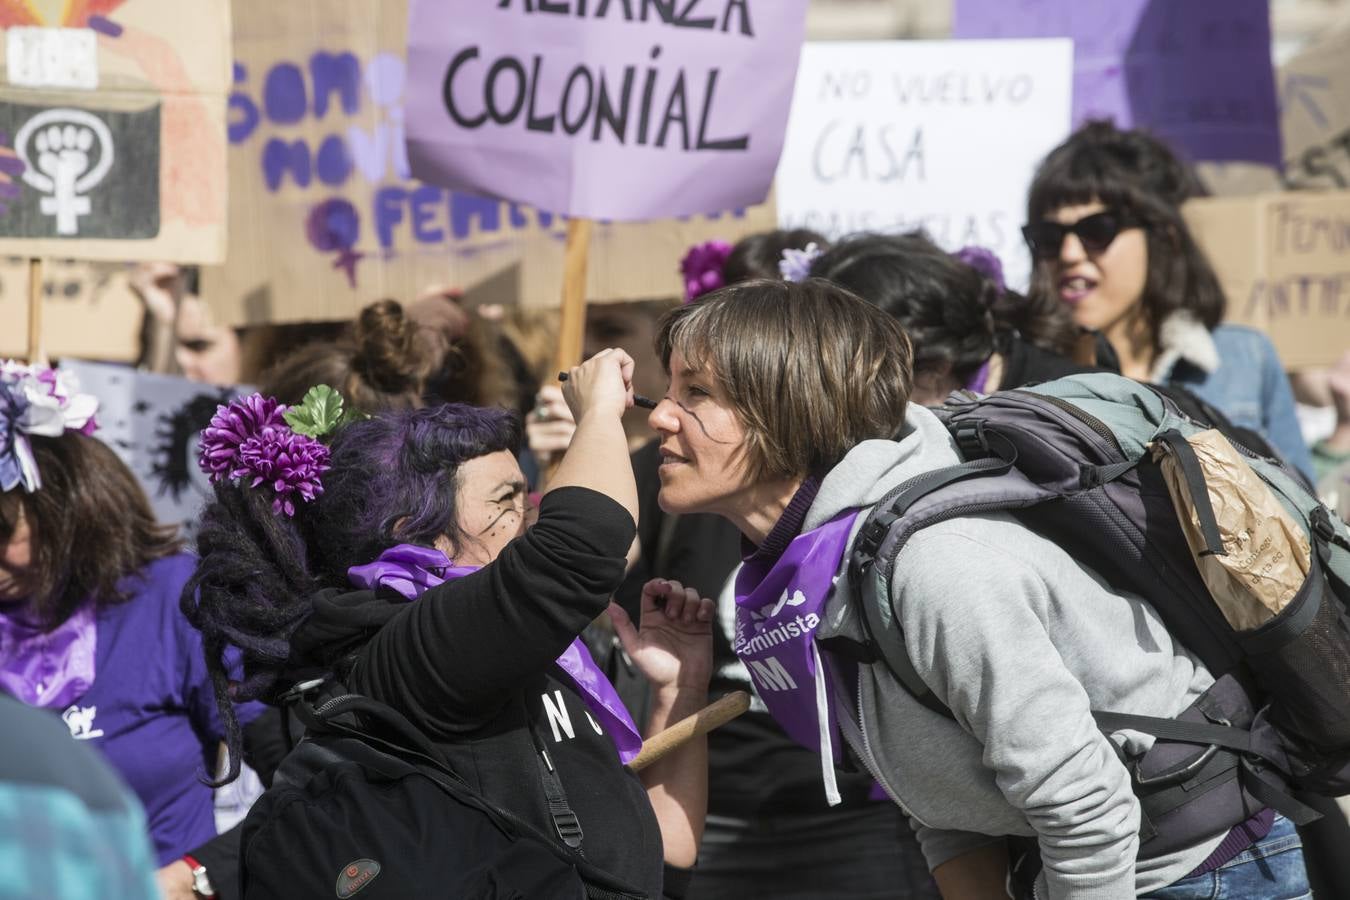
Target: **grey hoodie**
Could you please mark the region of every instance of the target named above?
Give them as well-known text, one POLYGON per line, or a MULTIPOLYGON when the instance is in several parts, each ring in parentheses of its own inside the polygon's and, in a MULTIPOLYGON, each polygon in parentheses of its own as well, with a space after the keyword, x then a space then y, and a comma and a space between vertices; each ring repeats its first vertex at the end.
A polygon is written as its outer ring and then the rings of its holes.
MULTIPOLYGON (((1151 606, 1138 596, 1116 592, 1050 542, 1001 514, 961 517, 931 526, 910 539, 897 561, 891 591, 906 649, 918 673, 955 716, 954 722, 922 706, 881 665, 859 666, 856 684, 840 679, 832 693, 845 738, 895 800, 912 815, 930 868, 991 841, 990 835, 1036 836, 1044 865, 1037 896, 1057 898, 1128 898, 1169 885, 1197 867, 1225 836, 1167 857, 1137 863, 1139 812, 1126 769, 1094 723, 1090 709, 1169 717, 1182 711, 1214 681, 1201 664, 1173 640, 1151 606)), ((930 411, 911 404, 902 441, 864 441, 827 475, 807 515, 803 530, 817 527, 847 508, 872 506, 890 488, 919 473, 960 462, 947 431, 930 411)), ((840 635, 861 639, 861 628, 848 602, 847 568, 837 579, 818 638, 840 635)), ((1113 737, 1132 751, 1146 749, 1148 737, 1126 732, 1113 737)))

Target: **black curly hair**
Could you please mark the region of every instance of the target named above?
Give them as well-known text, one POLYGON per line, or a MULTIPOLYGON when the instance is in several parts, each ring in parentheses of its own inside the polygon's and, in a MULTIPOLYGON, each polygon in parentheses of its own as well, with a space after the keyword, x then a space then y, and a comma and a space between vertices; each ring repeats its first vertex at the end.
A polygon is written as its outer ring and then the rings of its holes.
MULTIPOLYGON (((1225 314, 1226 300, 1213 268, 1192 236, 1180 210, 1186 200, 1206 193, 1194 170, 1158 138, 1141 129, 1121 130, 1108 120, 1086 123, 1042 161, 1028 193, 1027 221, 1043 220, 1059 208, 1097 202, 1128 214, 1146 229, 1148 270, 1141 300, 1156 343, 1161 324, 1176 311, 1189 311, 1210 330, 1217 326, 1225 314)), ((1056 291, 1051 265, 1039 264, 1034 267, 1030 293, 1034 297, 1052 297, 1056 291)))
POLYGON ((861 235, 839 242, 815 261, 810 274, 838 283, 898 319, 914 345, 916 376, 949 374, 962 383, 967 382, 995 351, 1000 332, 1016 332, 1031 343, 1063 356, 1071 356, 1079 333, 1068 311, 1056 300, 1036 302, 996 284, 993 280, 940 248, 926 233, 920 231, 899 235, 861 235))

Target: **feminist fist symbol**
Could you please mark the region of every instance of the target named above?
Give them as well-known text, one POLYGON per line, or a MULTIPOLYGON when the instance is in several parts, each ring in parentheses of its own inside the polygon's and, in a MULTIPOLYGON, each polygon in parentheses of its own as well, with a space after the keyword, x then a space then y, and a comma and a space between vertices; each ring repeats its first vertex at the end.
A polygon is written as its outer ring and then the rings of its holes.
POLYGON ((90 212, 91 206, 88 196, 78 196, 75 190, 76 180, 89 169, 89 153, 94 140, 93 132, 85 127, 68 124, 63 126, 53 125, 39 132, 34 143, 38 151, 37 168, 51 179, 55 187, 54 196, 41 199, 41 212, 56 216, 58 234, 74 234, 78 231, 77 218, 90 212))
POLYGON ((36 115, 23 126, 16 137, 15 150, 27 165, 23 180, 48 196, 41 199, 40 208, 43 213, 56 217, 56 232, 61 235, 77 235, 79 217, 90 214, 91 206, 87 193, 105 177, 113 162, 113 145, 110 131, 101 119, 85 111, 69 109, 50 109, 36 115), (97 161, 91 165, 91 155, 97 152, 97 161))

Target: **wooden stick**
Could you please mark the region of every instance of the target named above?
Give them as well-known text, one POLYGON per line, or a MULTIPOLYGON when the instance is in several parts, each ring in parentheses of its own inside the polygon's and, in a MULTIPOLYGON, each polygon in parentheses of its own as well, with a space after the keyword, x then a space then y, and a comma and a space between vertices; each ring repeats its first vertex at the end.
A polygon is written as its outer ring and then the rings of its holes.
POLYGON ((42 345, 42 315, 43 283, 42 258, 34 257, 29 259, 28 326, 27 361, 30 365, 45 364, 47 360, 42 345))
MULTIPOLYGON (((582 362, 586 309, 587 269, 592 222, 588 219, 574 218, 568 220, 565 248, 560 325, 555 368, 563 372, 582 362)), ((542 490, 551 482, 563 456, 559 452, 544 466, 538 487, 542 490)))
POLYGON ((590 219, 573 218, 568 221, 565 250, 562 292, 561 319, 556 369, 565 371, 581 362, 583 348, 586 313, 587 269, 592 223, 590 219))
POLYGON ((751 697, 746 691, 736 691, 726 695, 707 707, 667 728, 645 741, 640 752, 629 765, 635 771, 639 771, 655 763, 696 737, 703 735, 731 721, 748 710, 751 697))

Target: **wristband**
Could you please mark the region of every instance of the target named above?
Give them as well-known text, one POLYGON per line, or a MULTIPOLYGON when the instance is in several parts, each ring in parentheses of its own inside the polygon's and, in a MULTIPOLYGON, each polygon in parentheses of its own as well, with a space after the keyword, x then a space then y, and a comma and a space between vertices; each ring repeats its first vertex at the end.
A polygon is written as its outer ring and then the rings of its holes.
POLYGON ((184 854, 182 860, 191 868, 192 880, 192 890, 195 897, 205 900, 213 900, 216 896, 214 888, 208 876, 206 867, 191 855, 184 854))

